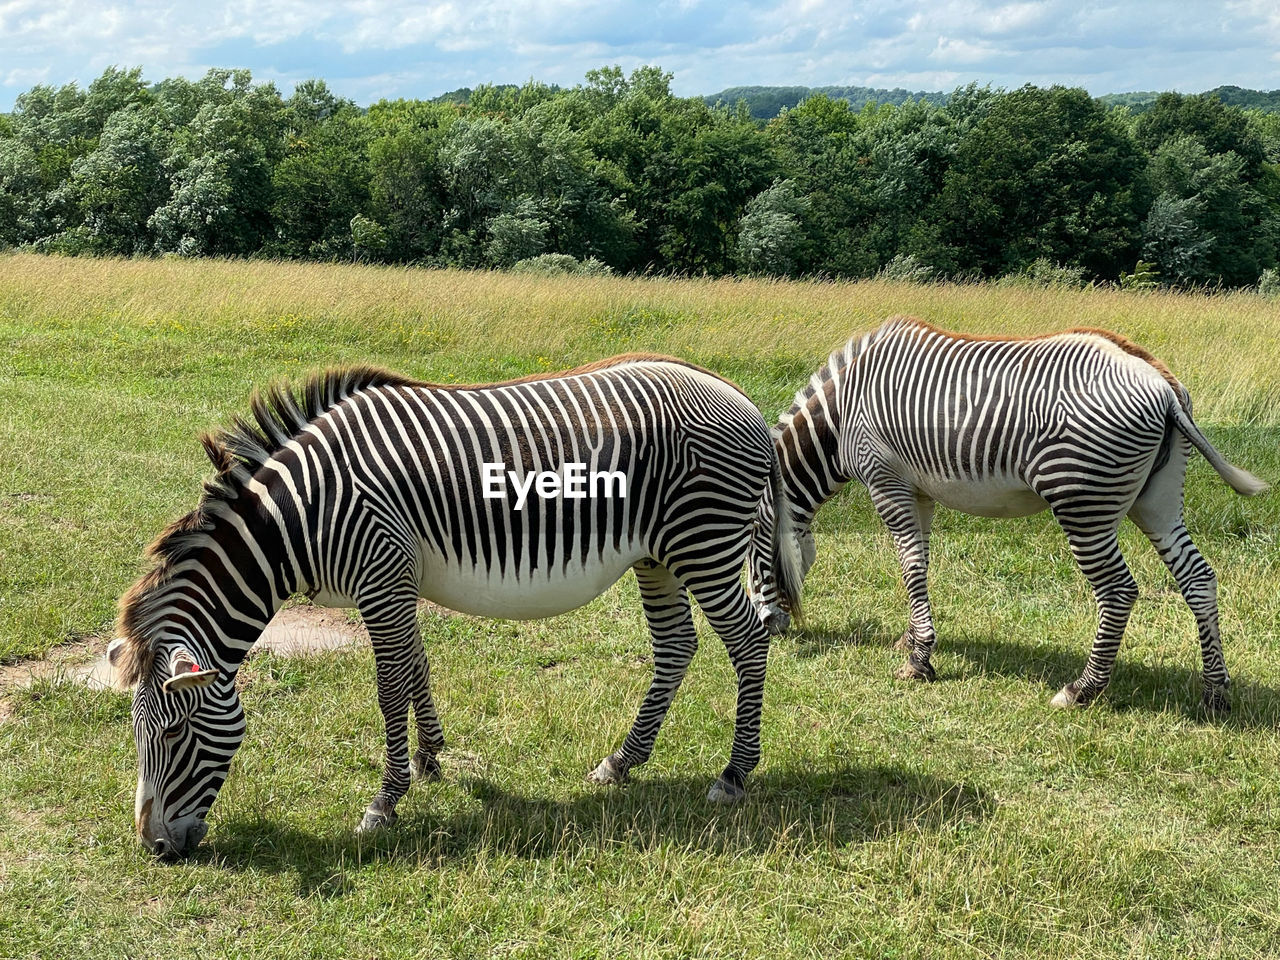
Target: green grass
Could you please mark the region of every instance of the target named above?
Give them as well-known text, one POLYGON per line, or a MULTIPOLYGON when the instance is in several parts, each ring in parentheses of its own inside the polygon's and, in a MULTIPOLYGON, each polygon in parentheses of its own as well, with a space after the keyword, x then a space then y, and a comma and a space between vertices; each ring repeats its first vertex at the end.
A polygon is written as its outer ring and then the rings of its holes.
MULTIPOLYGON (((1092 601, 1056 527, 1045 517, 995 522, 939 511, 931 581, 940 640, 933 686, 892 681, 906 605, 892 549, 862 490, 850 487, 818 515, 819 558, 806 588, 809 628, 772 646, 762 760, 742 806, 718 810, 702 800, 730 745, 734 684, 723 648, 709 630, 649 763, 624 790, 599 790, 582 778, 623 736, 649 680, 648 641, 630 577, 580 612, 520 625, 424 613, 423 625, 448 742, 444 782, 412 788, 395 831, 361 841, 350 832, 378 781, 383 741, 368 651, 291 660, 257 657, 243 671, 249 730, 196 859, 170 868, 144 855, 131 832, 135 764, 127 695, 45 682, 0 698, 0 956, 682 957, 1271 956, 1280 937, 1280 685, 1273 662, 1280 645, 1280 497, 1241 501, 1198 459, 1188 481, 1189 528, 1221 579, 1222 622, 1236 710, 1214 723, 1198 714, 1198 654, 1193 621, 1149 545, 1130 527, 1123 544, 1143 591, 1108 696, 1083 713, 1050 712, 1048 697, 1081 669, 1095 622, 1092 601)), ((1200 422, 1229 457, 1275 483, 1280 477, 1280 311, 1257 298, 1148 296, 943 286, 524 279, 495 275, 264 264, 87 262, 10 256, 0 271, 0 650, 11 661, 83 635, 108 636, 116 597, 141 570, 141 550, 168 520, 192 507, 206 469, 194 435, 244 410, 252 386, 334 362, 374 362, 435 380, 490 380, 639 348, 678 353, 735 377, 771 417, 832 346, 890 313, 910 312, 952 328, 1022 332, 1083 324, 1117 329, 1154 350, 1191 388, 1200 422)))

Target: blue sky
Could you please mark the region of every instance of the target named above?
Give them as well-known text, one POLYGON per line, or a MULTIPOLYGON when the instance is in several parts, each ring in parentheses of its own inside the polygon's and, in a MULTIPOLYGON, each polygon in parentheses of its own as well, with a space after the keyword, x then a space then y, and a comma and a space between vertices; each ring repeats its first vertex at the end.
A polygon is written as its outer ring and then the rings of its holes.
POLYGON ((395 0, 234 0, 225 4, 171 0, 66 3, 55 0, 0 0, 0 112, 11 109, 16 95, 36 84, 88 83, 108 66, 141 67, 150 81, 177 75, 197 78, 211 67, 248 67, 256 79, 274 81, 287 96, 297 81, 320 76, 338 93, 365 105, 384 97, 424 98, 481 82, 541 81, 573 86, 593 66, 658 64, 675 75, 673 89, 685 96, 746 84, 854 85, 947 91, 970 81, 1011 88, 1027 83, 1080 85, 1094 93, 1168 89, 1195 93, 1224 83, 1264 89, 1280 88, 1280 3, 1275 0, 1220 2, 1085 2, 1061 0, 914 2, 803 0, 732 3, 707 0, 565 0, 406 2, 395 0))

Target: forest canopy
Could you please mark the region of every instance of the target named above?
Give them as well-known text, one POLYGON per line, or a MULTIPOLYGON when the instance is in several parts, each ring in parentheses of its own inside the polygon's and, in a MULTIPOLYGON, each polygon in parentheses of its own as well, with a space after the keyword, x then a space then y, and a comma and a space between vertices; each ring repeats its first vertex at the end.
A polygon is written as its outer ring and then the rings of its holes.
POLYGON ((1228 88, 1200 95, 1164 93, 1131 103, 1107 103, 1080 89, 1055 86, 997 90, 972 85, 922 100, 894 90, 893 102, 850 103, 862 89, 784 94, 770 120, 755 116, 746 102, 677 97, 660 67, 591 70, 579 86, 482 86, 436 99, 381 101, 364 108, 337 96, 319 79, 300 83, 288 97, 242 70, 212 69, 202 80, 146 81, 139 69, 109 69, 85 88, 36 86, 0 117, 0 245, 73 255, 266 257, 497 268, 540 262, 599 270, 866 277, 878 274, 963 279, 1045 273, 1107 282, 1135 273, 1179 286, 1250 286, 1276 267, 1280 225, 1280 118, 1255 92, 1228 88))

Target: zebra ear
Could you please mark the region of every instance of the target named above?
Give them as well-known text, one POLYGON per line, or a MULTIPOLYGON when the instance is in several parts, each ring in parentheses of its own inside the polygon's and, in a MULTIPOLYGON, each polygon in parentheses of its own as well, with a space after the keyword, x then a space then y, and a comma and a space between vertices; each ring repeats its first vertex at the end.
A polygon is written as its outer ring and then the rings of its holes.
POLYGON ((122 649, 126 642, 125 638, 121 637, 117 637, 111 641, 106 650, 106 658, 112 667, 118 667, 122 649))
POLYGON ((170 668, 171 676, 163 682, 162 687, 166 693, 209 686, 221 675, 217 668, 206 669, 199 666, 192 655, 184 649, 176 650, 170 660, 170 668))
POLYGON ((105 653, 105 658, 109 666, 109 674, 111 686, 118 690, 127 690, 132 686, 123 682, 122 673, 126 656, 125 646, 127 642, 125 637, 117 637, 110 642, 105 653))

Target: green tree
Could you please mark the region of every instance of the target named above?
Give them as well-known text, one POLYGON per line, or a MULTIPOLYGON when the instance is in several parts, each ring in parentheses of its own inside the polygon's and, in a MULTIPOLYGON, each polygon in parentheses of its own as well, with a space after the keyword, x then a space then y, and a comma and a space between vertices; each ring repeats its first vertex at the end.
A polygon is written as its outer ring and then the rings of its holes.
POLYGON ((386 227, 388 236, 384 256, 395 261, 424 260, 435 256, 440 249, 446 199, 439 154, 448 130, 459 114, 453 106, 402 100, 376 103, 369 110, 368 176, 372 216, 386 227))
POLYGON ((1112 277, 1135 259, 1141 204, 1141 156, 1125 129, 1082 89, 1025 87, 978 103, 976 118, 964 131, 932 215, 937 244, 932 262, 946 270, 994 275, 1019 272, 1041 257, 1055 264, 1082 266, 1095 277, 1112 277))
POLYGON ((956 124, 935 107, 925 103, 909 103, 901 107, 871 105, 855 114, 844 101, 817 95, 779 117, 769 126, 769 134, 778 145, 785 169, 791 171, 799 191, 810 200, 804 223, 811 257, 807 270, 842 276, 870 276, 883 270, 894 258, 912 256, 932 262, 924 216, 938 193, 955 150, 956 124))
POLYGON ((670 91, 671 75, 653 67, 643 67, 625 78, 617 67, 589 72, 586 84, 572 91, 561 107, 573 126, 584 133, 586 147, 599 159, 600 173, 615 198, 635 221, 635 254, 620 266, 720 273, 732 267, 738 222, 747 201, 771 183, 780 170, 769 143, 745 110, 712 109, 700 100, 676 98, 670 91))
POLYGON ((106 122, 95 149, 73 162, 69 187, 83 222, 70 230, 68 240, 82 242, 88 253, 128 255, 149 252, 155 240, 147 223, 154 210, 166 201, 171 187, 164 171, 164 160, 171 147, 171 135, 161 126, 159 112, 153 108, 131 104, 112 113, 106 122))
POLYGON ((358 214, 367 214, 370 203, 367 152, 370 127, 363 115, 350 103, 326 96, 323 85, 315 82, 300 87, 286 104, 286 121, 289 131, 286 154, 274 169, 271 181, 273 197, 270 210, 276 236, 266 247, 273 253, 289 257, 327 260, 349 257, 352 253, 351 219, 358 214))
POLYGON ((1162 192, 1152 205, 1142 231, 1143 242, 1142 255, 1159 269, 1160 274, 1180 283, 1196 283, 1208 281, 1210 275, 1206 267, 1206 256, 1213 246, 1215 238, 1204 233, 1197 221, 1203 217, 1205 203, 1198 197, 1178 197, 1162 192))
POLYGON ((1167 141, 1191 136, 1198 140, 1209 156, 1233 153, 1241 160, 1241 172, 1247 182, 1253 182, 1261 175, 1265 154, 1262 139, 1243 110, 1228 106, 1211 94, 1188 96, 1175 93, 1164 93, 1159 96, 1153 106, 1136 119, 1134 126, 1136 140, 1146 153, 1153 155, 1167 141))
POLYGON ((170 198, 151 215, 150 226, 155 233, 157 250, 188 255, 245 255, 257 251, 272 234, 273 167, 283 151, 284 104, 273 84, 254 85, 249 71, 212 70, 196 85, 170 84, 160 92, 160 101, 174 126, 173 147, 164 161, 170 182, 170 198))
POLYGON ((487 261, 499 267, 510 267, 518 261, 532 258, 544 252, 551 227, 550 222, 542 217, 542 213, 536 201, 529 197, 522 197, 513 204, 511 209, 498 214, 491 218, 486 225, 488 237, 486 249, 487 261))
POLYGON ((1184 134, 1163 141, 1148 164, 1147 177, 1158 200, 1148 217, 1144 255, 1157 262, 1163 275, 1185 282, 1218 282, 1230 285, 1254 284, 1263 269, 1276 261, 1277 217, 1260 192, 1248 183, 1244 160, 1233 151, 1212 155, 1197 136, 1184 134), (1172 212, 1185 221, 1181 234, 1186 242, 1178 243, 1177 222, 1169 218, 1172 212))
POLYGON ((737 264, 747 272, 780 275, 790 275, 795 269, 806 241, 802 221, 808 206, 807 200, 797 194, 794 180, 775 180, 774 184, 748 202, 740 222, 737 244, 737 264))

